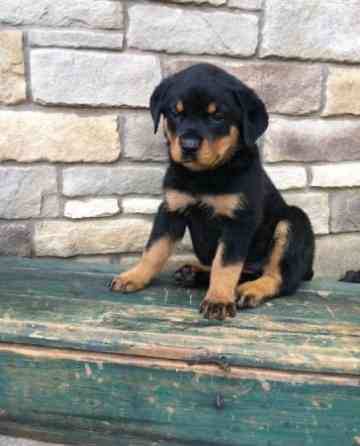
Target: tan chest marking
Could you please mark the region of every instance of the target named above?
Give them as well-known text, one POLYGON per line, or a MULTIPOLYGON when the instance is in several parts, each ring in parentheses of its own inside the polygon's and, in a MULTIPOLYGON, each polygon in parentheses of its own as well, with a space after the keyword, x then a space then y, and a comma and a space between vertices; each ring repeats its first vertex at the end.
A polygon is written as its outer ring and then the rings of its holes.
POLYGON ((215 214, 232 218, 235 216, 235 211, 246 207, 246 197, 242 194, 224 194, 220 195, 206 195, 201 197, 201 203, 212 208, 215 214))
POLYGON ((197 203, 196 198, 189 194, 175 190, 168 189, 165 193, 165 200, 168 208, 171 212, 180 211, 184 211, 188 207, 197 203))
POLYGON ((246 197, 242 194, 232 194, 210 195, 205 195, 196 197, 186 193, 175 190, 167 190, 165 193, 165 199, 169 210, 173 212, 178 211, 183 211, 190 206, 198 204, 198 205, 203 206, 210 207, 216 215, 226 216, 232 219, 235 215, 235 211, 246 207, 246 197))

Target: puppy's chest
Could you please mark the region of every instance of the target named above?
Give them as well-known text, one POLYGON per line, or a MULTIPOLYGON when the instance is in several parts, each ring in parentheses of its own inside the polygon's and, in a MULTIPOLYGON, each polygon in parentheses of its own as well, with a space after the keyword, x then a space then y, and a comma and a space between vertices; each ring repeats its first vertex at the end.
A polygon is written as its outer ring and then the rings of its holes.
POLYGON ((165 201, 169 210, 173 212, 185 212, 194 207, 200 207, 209 209, 214 215, 234 218, 237 211, 245 208, 246 204, 246 200, 244 194, 240 193, 236 194, 208 194, 194 195, 184 192, 171 189, 165 190, 165 201))

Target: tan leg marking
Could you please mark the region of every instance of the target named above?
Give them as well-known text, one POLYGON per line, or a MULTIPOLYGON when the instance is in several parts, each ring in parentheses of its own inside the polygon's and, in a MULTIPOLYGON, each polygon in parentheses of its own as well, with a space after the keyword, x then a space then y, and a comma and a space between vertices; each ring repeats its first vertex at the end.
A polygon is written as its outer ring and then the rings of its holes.
POLYGON ((255 308, 256 307, 265 301, 278 295, 282 284, 282 278, 280 268, 280 264, 287 246, 290 228, 288 221, 280 221, 275 228, 274 237, 275 243, 269 259, 264 269, 263 275, 257 280, 246 282, 237 287, 237 293, 239 297, 238 304, 239 308, 248 307, 255 308))
POLYGON ((242 271, 243 263, 239 263, 225 266, 223 263, 224 244, 220 243, 211 268, 210 281, 210 286, 200 308, 200 312, 204 313, 204 316, 211 319, 217 319, 224 320, 227 316, 234 317, 236 313, 236 307, 235 303, 236 299, 235 293, 235 289, 242 271))
POLYGON ((201 202, 213 209, 215 214, 229 217, 233 218, 236 210, 245 209, 247 205, 247 201, 244 194, 240 193, 241 194, 234 194, 212 195, 201 196, 201 202))
POLYGON ((128 271, 117 276, 112 283, 112 291, 129 292, 133 292, 144 288, 151 280, 155 275, 161 271, 171 254, 174 244, 175 243, 168 238, 164 238, 155 242, 149 249, 145 251, 139 263, 135 267, 128 271))

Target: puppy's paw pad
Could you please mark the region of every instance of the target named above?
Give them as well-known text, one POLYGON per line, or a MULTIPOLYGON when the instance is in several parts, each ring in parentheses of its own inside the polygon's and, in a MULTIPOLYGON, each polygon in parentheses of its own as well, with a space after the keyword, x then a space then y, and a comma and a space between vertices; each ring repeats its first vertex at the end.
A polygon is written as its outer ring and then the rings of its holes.
POLYGON ((110 290, 117 292, 128 293, 143 289, 145 287, 145 283, 133 274, 129 273, 124 273, 112 279, 110 290))
POLYGON ((225 320, 228 317, 234 318, 236 315, 236 305, 234 301, 230 299, 223 299, 214 297, 210 297, 206 296, 202 302, 199 310, 204 316, 207 319, 225 320))

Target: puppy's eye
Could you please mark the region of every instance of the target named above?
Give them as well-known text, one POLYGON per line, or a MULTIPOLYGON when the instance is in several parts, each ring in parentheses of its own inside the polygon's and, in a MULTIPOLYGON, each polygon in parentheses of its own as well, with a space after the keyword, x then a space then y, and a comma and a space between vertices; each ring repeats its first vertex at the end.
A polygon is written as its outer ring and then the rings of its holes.
POLYGON ((220 112, 215 112, 217 113, 214 113, 210 115, 209 116, 211 120, 219 123, 220 122, 224 121, 225 117, 225 115, 224 114, 220 112))

